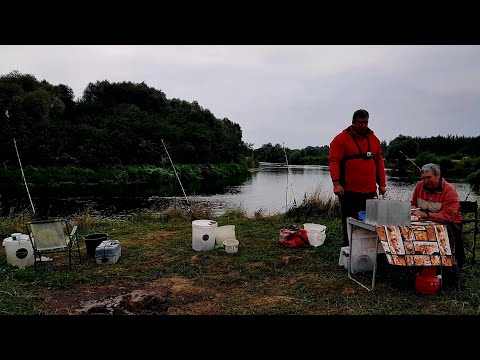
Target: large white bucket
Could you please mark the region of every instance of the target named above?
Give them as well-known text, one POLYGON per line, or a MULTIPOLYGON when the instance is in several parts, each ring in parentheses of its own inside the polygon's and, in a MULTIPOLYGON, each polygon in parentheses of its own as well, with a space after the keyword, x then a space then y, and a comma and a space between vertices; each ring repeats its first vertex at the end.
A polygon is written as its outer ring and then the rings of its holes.
POLYGON ((325 225, 310 223, 305 223, 303 229, 307 231, 308 240, 310 244, 311 245, 315 247, 322 245, 324 243, 326 236, 326 227, 325 225))
POLYGON ((193 250, 199 251, 203 251, 210 250, 214 249, 216 236, 217 222, 212 220, 196 220, 192 222, 192 246, 193 250))
POLYGON ((13 240, 11 237, 4 239, 3 244, 5 246, 6 256, 7 263, 11 265, 16 267, 23 268, 34 265, 34 261, 33 250, 31 243, 27 235, 22 234, 20 237, 16 236, 17 240, 13 240))
POLYGON ((218 226, 216 229, 216 237, 215 241, 217 245, 222 244, 224 240, 229 239, 236 239, 235 232, 235 226, 233 225, 224 225, 222 226, 218 226))

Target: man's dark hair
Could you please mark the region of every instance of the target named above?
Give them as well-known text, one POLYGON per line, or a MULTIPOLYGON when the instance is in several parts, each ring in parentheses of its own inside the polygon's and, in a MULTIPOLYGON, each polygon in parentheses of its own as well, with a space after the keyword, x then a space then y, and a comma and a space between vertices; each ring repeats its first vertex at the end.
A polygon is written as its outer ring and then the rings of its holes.
POLYGON ((369 114, 367 110, 361 109, 357 110, 356 110, 353 115, 352 120, 355 120, 357 118, 369 118, 369 114))

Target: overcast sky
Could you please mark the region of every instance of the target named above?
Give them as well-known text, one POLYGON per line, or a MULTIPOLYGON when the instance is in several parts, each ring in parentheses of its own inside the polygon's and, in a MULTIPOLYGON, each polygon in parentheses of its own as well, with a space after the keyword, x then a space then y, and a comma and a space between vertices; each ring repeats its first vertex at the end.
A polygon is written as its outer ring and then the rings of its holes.
POLYGON ((391 141, 400 134, 423 137, 455 135, 480 136, 480 46, 371 45, 300 45, 195 45, 113 46, 93 45, 46 46, 10 45, 0 47, 0 74, 5 75, 16 69, 23 74, 31 74, 54 85, 65 84, 72 88, 78 100, 88 83, 105 80, 112 82, 130 81, 136 83, 144 82, 149 86, 164 92, 168 99, 176 98, 190 102, 197 101, 202 108, 209 109, 218 119, 227 118, 241 126, 244 141, 257 148, 267 143, 282 144, 291 149, 328 145, 335 135, 350 125, 353 112, 362 107, 370 112, 369 126, 381 140, 391 141))

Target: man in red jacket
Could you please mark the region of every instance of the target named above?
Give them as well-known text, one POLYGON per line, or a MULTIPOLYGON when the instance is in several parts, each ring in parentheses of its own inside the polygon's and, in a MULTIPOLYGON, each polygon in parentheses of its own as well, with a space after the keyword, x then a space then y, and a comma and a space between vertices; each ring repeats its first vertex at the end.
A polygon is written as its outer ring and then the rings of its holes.
POLYGON ((455 257, 458 267, 462 268, 465 256, 462 233, 462 218, 458 194, 455 187, 444 179, 441 175, 440 166, 430 163, 422 166, 420 171, 422 180, 418 182, 414 189, 411 201, 412 206, 420 208, 412 213, 420 219, 438 221, 446 224, 450 229, 454 239, 455 253, 455 257))
POLYGON ((386 176, 380 141, 368 126, 369 114, 367 110, 360 109, 354 112, 351 125, 336 136, 330 144, 329 159, 329 169, 335 193, 338 197, 341 205, 343 236, 343 246, 349 245, 346 222, 346 217, 358 217, 358 211, 366 211, 366 199, 378 198, 377 189, 382 196, 386 191, 386 176))

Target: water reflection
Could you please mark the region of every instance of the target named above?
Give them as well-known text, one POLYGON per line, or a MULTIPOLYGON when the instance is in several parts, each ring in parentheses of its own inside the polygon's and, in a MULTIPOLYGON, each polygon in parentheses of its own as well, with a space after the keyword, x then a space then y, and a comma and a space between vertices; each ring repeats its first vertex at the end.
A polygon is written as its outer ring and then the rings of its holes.
MULTIPOLYGON (((226 181, 206 181, 185 186, 186 195, 192 203, 210 207, 216 217, 228 210, 241 208, 250 216, 259 210, 266 214, 280 213, 295 205, 300 205, 305 197, 315 194, 325 200, 331 199, 336 200, 329 174, 328 167, 312 165, 306 166, 283 166, 264 164, 255 173, 226 181)), ((174 202, 186 205, 185 197, 178 183, 174 182, 163 186, 134 186, 130 185, 114 186, 106 185, 89 189, 78 189, 68 191, 64 194, 58 191, 42 191, 41 196, 31 191, 37 215, 41 217, 70 216, 87 210, 94 215, 121 218, 146 209, 158 211, 164 210, 174 202)), ((406 200, 410 199, 414 184, 400 181, 388 177, 387 199, 406 200)), ((24 189, 11 199, 1 198, 3 215, 12 207, 17 211, 30 208, 30 203, 24 189)), ((478 200, 479 196, 472 191, 469 183, 454 183, 459 194, 460 200, 478 200)))
MULTIPOLYGON (((211 206, 215 214, 219 215, 229 209, 242 208, 248 215, 252 215, 257 211, 261 210, 266 214, 272 214, 280 212, 284 212, 295 204, 300 205, 305 196, 317 195, 324 200, 337 200, 334 194, 328 167, 322 166, 308 165, 310 166, 261 166, 258 172, 253 175, 251 179, 239 186, 230 187, 225 194, 215 194, 207 197, 203 196, 192 197, 193 200, 199 203, 211 206)), ((409 201, 415 184, 387 177, 388 185, 388 190, 385 195, 385 199, 409 201)), ((478 200, 478 195, 474 193, 468 183, 454 183, 457 189, 460 200, 478 200)))
POLYGON ((205 204, 211 204, 215 214, 220 214, 227 210, 237 208, 242 208, 249 216, 257 211, 261 211, 267 214, 272 214, 282 212, 291 207, 295 204, 300 205, 305 197, 317 192, 321 197, 326 199, 334 197, 333 190, 328 171, 328 167, 322 166, 261 166, 258 171, 252 175, 251 179, 247 180, 244 184, 227 188, 225 194, 215 194, 207 197, 203 196, 198 196, 192 197, 192 201, 205 204))

